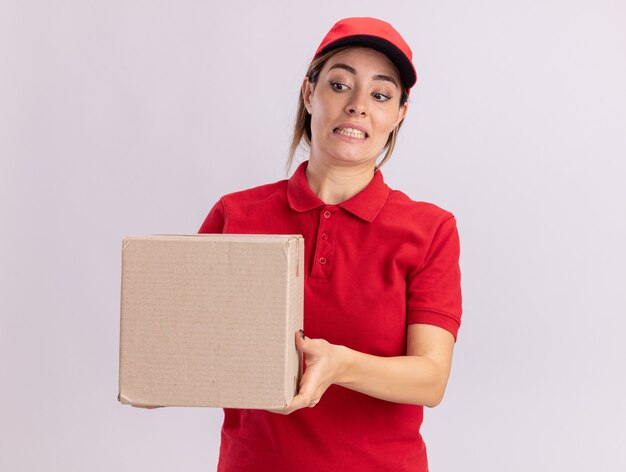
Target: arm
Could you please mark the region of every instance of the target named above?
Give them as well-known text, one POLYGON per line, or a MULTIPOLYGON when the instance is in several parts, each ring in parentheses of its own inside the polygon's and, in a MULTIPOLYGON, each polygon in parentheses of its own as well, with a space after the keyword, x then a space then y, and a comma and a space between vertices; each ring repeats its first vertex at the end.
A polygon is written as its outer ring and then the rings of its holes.
POLYGON ((299 393, 282 413, 287 414, 301 408, 315 406, 327 388, 333 383, 387 401, 402 403, 417 404, 433 407, 440 403, 446 387, 450 371, 455 337, 449 332, 436 326, 423 324, 414 324, 408 326, 407 337, 407 355, 395 357, 380 357, 362 353, 342 346, 331 344, 321 339, 312 339, 296 335, 296 344, 299 350, 305 354, 307 367, 301 380, 299 393))

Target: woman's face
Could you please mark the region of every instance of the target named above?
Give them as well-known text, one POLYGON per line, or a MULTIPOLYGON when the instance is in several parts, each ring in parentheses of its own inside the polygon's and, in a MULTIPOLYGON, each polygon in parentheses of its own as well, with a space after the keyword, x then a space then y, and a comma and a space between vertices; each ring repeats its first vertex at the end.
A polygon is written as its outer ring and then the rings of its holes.
POLYGON ((311 159, 324 159, 328 164, 341 165, 367 164, 374 166, 377 158, 387 142, 389 135, 405 116, 407 108, 406 104, 400 106, 401 86, 400 78, 396 67, 383 53, 367 48, 350 48, 333 55, 324 65, 315 84, 305 79, 302 90, 305 105, 311 116, 311 159))

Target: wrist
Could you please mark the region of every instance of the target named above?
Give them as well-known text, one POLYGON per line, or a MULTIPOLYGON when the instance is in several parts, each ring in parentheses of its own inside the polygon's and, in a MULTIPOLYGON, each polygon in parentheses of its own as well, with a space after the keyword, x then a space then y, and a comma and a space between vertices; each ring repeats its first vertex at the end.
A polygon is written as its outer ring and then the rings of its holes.
POLYGON ((353 369, 354 357, 355 351, 342 345, 335 345, 336 359, 338 359, 338 363, 336 379, 334 383, 338 385, 344 386, 350 383, 351 380, 350 375, 353 369))

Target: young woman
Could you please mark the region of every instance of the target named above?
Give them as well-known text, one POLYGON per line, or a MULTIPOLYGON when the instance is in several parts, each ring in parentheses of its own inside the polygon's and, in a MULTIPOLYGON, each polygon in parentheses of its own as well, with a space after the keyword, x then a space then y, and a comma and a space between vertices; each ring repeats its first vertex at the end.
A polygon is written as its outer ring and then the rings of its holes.
POLYGON ((428 471, 426 450, 420 434, 424 406, 434 407, 441 401, 449 375, 454 345, 461 318, 461 305, 458 237, 454 215, 431 204, 415 201, 385 185, 379 166, 391 156, 399 128, 407 112, 408 91, 417 82, 410 49, 391 24, 372 18, 350 18, 339 21, 321 42, 302 85, 298 114, 289 161, 302 140, 309 146, 309 159, 301 164, 290 179, 224 196, 213 208, 200 228, 201 233, 249 233, 302 234, 306 242, 304 332, 296 335, 296 347, 304 354, 306 366, 297 395, 283 412, 225 409, 218 471, 227 472, 258 471, 428 471))

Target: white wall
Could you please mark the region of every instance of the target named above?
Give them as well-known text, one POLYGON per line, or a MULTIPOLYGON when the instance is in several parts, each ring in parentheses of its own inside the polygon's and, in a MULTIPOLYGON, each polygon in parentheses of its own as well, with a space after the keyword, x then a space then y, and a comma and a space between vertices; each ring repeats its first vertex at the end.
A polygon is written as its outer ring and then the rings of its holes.
POLYGON ((626 4, 619 1, 407 1, 229 2, 109 0, 0 0, 0 416, 0 469, 9 471, 212 470, 217 459, 221 412, 208 409, 139 410, 117 404, 120 249, 124 234, 194 233, 215 200, 223 193, 281 179, 299 84, 310 58, 326 30, 341 16, 377 16, 391 21, 413 47, 419 78, 395 156, 384 171, 388 183, 417 199, 432 201, 456 213, 462 238, 465 309, 451 381, 443 405, 426 412, 424 430, 433 471, 625 471, 626 412, 624 371, 626 196, 626 4))

